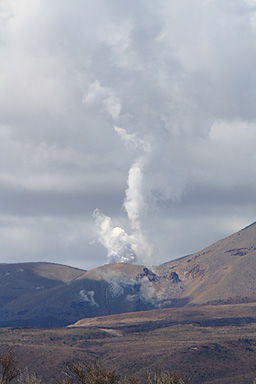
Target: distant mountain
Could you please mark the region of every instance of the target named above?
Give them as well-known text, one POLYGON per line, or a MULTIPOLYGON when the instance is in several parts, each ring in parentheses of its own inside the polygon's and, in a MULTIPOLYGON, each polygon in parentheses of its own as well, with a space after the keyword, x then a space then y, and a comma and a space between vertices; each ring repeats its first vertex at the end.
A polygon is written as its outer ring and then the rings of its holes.
POLYGON ((180 307, 194 305, 239 303, 246 302, 256 302, 256 222, 248 227, 224 239, 197 253, 154 267, 124 264, 108 264, 92 270, 86 271, 56 264, 44 263, 0 264, 0 326, 16 326, 57 327, 71 324, 80 319, 92 317, 162 308, 180 307))

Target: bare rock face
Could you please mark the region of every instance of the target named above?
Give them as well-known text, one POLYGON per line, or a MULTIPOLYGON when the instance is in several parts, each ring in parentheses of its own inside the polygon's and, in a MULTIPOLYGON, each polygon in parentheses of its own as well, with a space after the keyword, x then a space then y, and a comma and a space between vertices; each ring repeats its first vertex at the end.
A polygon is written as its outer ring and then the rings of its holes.
POLYGON ((158 282, 160 279, 160 277, 147 268, 146 267, 143 269, 143 273, 139 274, 137 278, 137 280, 143 278, 143 277, 147 277, 150 282, 158 282))
POLYGON ((168 277, 165 277, 172 281, 172 283, 176 284, 180 282, 181 282, 181 281, 178 274, 175 272, 171 272, 168 277))
POLYGON ((146 267, 143 269, 143 273, 142 273, 137 276, 137 280, 143 278, 143 277, 147 277, 150 282, 159 282, 163 279, 166 279, 175 284, 181 282, 181 281, 178 274, 175 272, 170 272, 169 274, 165 275, 158 275, 147 268, 146 267))

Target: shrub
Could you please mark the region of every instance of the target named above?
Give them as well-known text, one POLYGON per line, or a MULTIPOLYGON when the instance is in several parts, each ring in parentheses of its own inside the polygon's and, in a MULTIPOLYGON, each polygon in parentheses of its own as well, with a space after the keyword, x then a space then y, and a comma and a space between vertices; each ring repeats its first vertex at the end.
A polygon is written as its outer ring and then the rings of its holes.
POLYGON ((96 362, 96 360, 93 364, 87 363, 83 364, 83 363, 76 364, 72 363, 69 364, 65 371, 67 377, 60 383, 65 384, 73 384, 77 383, 82 384, 120 384, 120 376, 115 369, 104 367, 101 362, 96 362))
POLYGON ((26 369, 22 372, 20 372, 18 379, 18 383, 23 384, 39 384, 41 383, 41 379, 40 379, 36 376, 34 372, 29 372, 28 368, 24 368, 26 369))
POLYGON ((0 384, 9 384, 12 380, 18 376, 19 372, 19 371, 15 357, 14 351, 10 350, 8 350, 8 352, 0 356, 0 384))
POLYGON ((146 377, 146 384, 184 384, 186 383, 182 380, 181 376, 175 374, 171 372, 163 372, 158 370, 154 372, 147 372, 146 377))
POLYGON ((148 372, 145 376, 145 380, 141 381, 138 377, 134 375, 130 375, 121 380, 121 376, 117 372, 115 369, 104 367, 101 362, 96 362, 96 361, 92 364, 88 363, 84 364, 80 363, 79 364, 71 363, 66 369, 65 373, 67 377, 60 384, 186 384, 179 375, 174 374, 170 372, 161 372, 163 371, 148 372))
MULTIPOLYGON (((147 372, 143 380, 134 375, 130 375, 122 379, 120 375, 115 368, 104 367, 100 360, 99 362, 95 361, 94 363, 85 362, 87 363, 69 363, 64 371, 65 377, 59 384, 185 384, 181 377, 170 372, 163 372, 159 370, 154 372, 147 372)), ((8 384, 17 377, 17 382, 21 384, 41 384, 41 380, 33 372, 29 372, 28 367, 21 371, 18 368, 14 352, 10 349, 7 353, 0 356, 0 384, 8 384)))

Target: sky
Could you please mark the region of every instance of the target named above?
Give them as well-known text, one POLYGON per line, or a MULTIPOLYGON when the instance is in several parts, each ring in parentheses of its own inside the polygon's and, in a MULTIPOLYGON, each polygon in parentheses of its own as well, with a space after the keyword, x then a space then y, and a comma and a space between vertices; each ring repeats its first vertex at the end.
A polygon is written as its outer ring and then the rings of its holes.
POLYGON ((147 265, 157 265, 197 251, 256 221, 256 150, 256 0, 250 0, 135 0, 73 0, 0 0, 0 262, 49 261, 86 269, 97 267, 107 262, 134 262, 147 265))

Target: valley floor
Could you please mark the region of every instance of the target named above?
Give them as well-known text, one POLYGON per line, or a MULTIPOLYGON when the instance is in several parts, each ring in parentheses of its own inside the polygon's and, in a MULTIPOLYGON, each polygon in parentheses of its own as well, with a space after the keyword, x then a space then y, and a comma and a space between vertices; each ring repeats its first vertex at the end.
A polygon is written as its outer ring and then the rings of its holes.
POLYGON ((115 367, 124 374, 133 373, 143 376, 146 371, 158 368, 180 373, 189 384, 223 384, 227 383, 240 384, 251 384, 256 376, 256 304, 240 304, 239 305, 211 306, 162 310, 116 315, 100 318, 86 319, 72 327, 47 330, 40 329, 0 328, 0 354, 10 347, 14 348, 20 366, 27 367, 48 383, 55 383, 60 376, 64 366, 70 361, 102 359, 103 363, 115 367))

